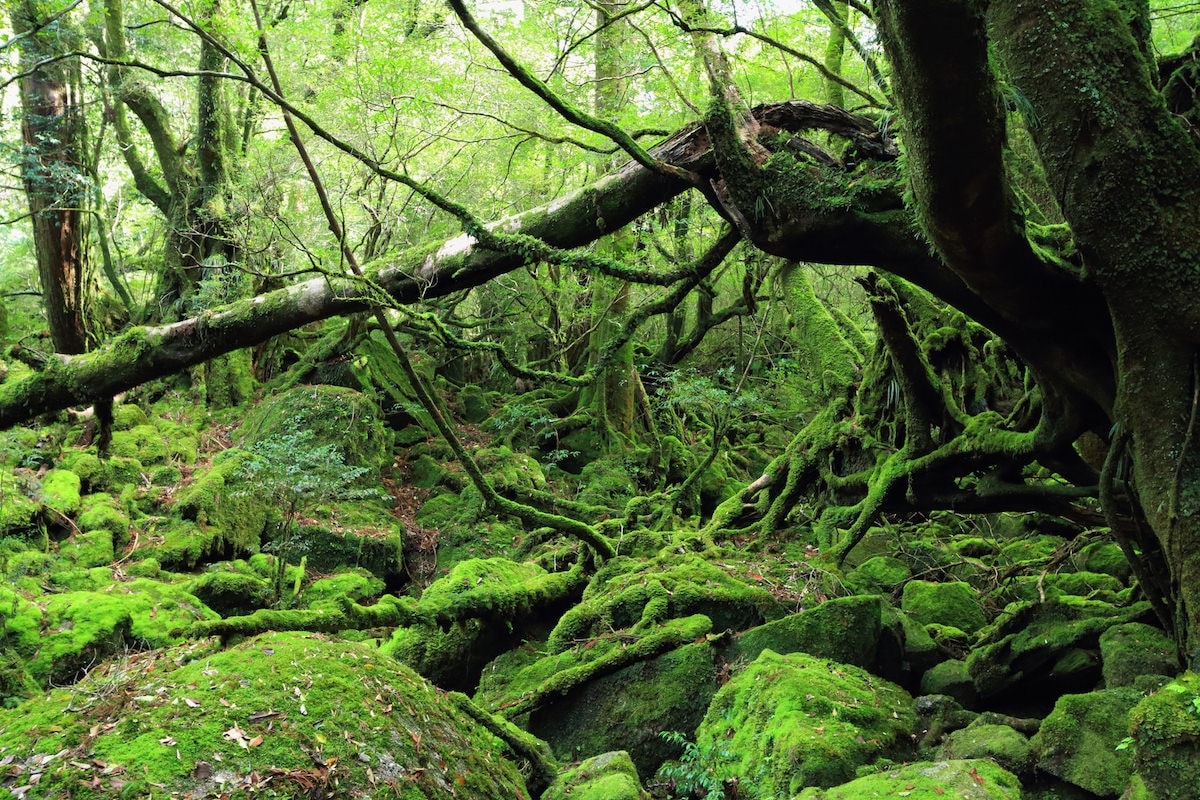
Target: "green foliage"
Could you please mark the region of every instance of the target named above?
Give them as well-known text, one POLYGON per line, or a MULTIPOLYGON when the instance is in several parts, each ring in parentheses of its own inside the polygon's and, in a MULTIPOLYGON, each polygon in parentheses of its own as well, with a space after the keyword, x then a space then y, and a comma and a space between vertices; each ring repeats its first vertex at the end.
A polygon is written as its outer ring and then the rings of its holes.
MULTIPOLYGON (((701 748, 682 733, 677 731, 663 731, 659 734, 665 741, 683 750, 677 761, 665 763, 659 770, 655 778, 668 782, 670 797, 684 799, 698 796, 710 800, 726 800, 726 783, 736 777, 730 765, 735 755, 722 743, 716 744, 717 750, 711 754, 701 748)), ((748 793, 738 792, 737 797, 755 797, 751 787, 748 793)))

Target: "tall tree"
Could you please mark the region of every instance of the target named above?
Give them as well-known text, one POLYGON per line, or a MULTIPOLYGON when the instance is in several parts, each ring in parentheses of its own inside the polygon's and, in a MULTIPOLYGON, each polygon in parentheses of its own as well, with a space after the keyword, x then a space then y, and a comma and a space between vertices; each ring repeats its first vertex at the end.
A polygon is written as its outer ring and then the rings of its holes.
POLYGON ((82 210, 88 194, 85 167, 79 57, 69 55, 75 47, 61 19, 63 12, 56 13, 36 0, 19 0, 10 6, 12 25, 20 43, 19 82, 24 150, 21 160, 21 171, 30 211, 38 270, 52 342, 57 353, 78 354, 86 350, 87 336, 84 321, 85 245, 82 226, 82 210))

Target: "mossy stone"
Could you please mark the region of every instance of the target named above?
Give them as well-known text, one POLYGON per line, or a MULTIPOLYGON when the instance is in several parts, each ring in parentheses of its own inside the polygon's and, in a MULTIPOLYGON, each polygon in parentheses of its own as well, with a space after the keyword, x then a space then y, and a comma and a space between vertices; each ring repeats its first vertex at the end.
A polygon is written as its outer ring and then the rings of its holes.
POLYGON ((40 692, 40 688, 30 675, 24 659, 10 647, 0 647, 0 708, 10 708, 14 707, 24 700, 36 695, 40 692))
POLYGON ((753 661, 765 648, 779 653, 804 652, 817 657, 868 668, 875 663, 881 627, 882 600, 876 596, 859 595, 831 599, 812 608, 748 630, 738 636, 726 655, 728 661, 753 661))
POLYGON ((151 541, 148 547, 163 568, 178 570, 189 570, 195 568, 208 557, 221 550, 222 536, 221 528, 203 526, 193 521, 171 517, 165 521, 166 528, 151 527, 151 541))
POLYGON ((149 424, 149 418, 140 406, 133 404, 118 404, 113 409, 113 427, 115 431, 124 431, 149 424))
POLYGON ((143 654, 92 671, 73 693, 59 688, 0 715, 0 751, 23 763, 52 743, 70 756, 43 763, 38 793, 43 797, 111 797, 123 792, 129 797, 244 795, 267 798, 310 797, 312 787, 337 783, 337 797, 393 796, 411 800, 508 800, 530 796, 516 766, 508 760, 505 746, 468 716, 458 705, 407 668, 378 654, 373 647, 312 635, 281 633, 260 635, 221 652, 202 642, 143 654), (77 714, 61 714, 74 695, 77 714), (105 703, 78 702, 87 697, 105 697, 105 703), (81 780, 86 782, 89 795, 80 794, 81 780))
MULTIPOLYGON (((981 632, 976 646, 968 657, 968 666, 982 698, 990 697, 1025 682, 1038 686, 1039 691, 1050 691, 1064 683, 1055 680, 1052 671, 1064 652, 1072 649, 1095 650, 1101 633, 1115 625, 1140 619, 1152 613, 1148 601, 1124 607, 1117 607, 1105 602, 1069 597, 1042 603, 1011 603, 990 627, 981 632)), ((1080 677, 1076 672, 1068 685, 1077 685, 1080 677)), ((1098 660, 1095 664, 1095 681, 1100 679, 1098 660)))
POLYGON ((218 569, 203 574, 187 584, 188 591, 208 607, 223 617, 246 615, 258 609, 269 607, 276 599, 271 582, 256 575, 224 569, 218 569))
POLYGON ((445 479, 447 472, 445 465, 428 454, 421 454, 409 462, 409 469, 413 485, 422 488, 432 488, 437 486, 445 479))
POLYGON ((1077 552, 1072 560, 1077 569, 1083 572, 1089 572, 1106 574, 1115 578, 1122 583, 1128 583, 1132 574, 1132 568, 1119 545, 1114 542, 1097 541, 1089 543, 1077 552))
POLYGON ((143 424, 127 430, 115 431, 112 436, 110 455, 136 459, 144 465, 152 465, 164 463, 170 457, 166 441, 155 425, 143 424))
MULTIPOLYGON (((403 526, 380 502, 348 501, 337 506, 313 509, 293 533, 295 550, 306 558, 309 568, 319 573, 329 573, 345 567, 362 567, 385 582, 398 581, 403 573, 403 526)), ((293 562, 299 558, 288 556, 293 562)))
POLYGON ((846 575, 846 584, 854 590, 865 593, 874 592, 890 593, 910 578, 912 573, 906 563, 891 556, 874 556, 867 559, 846 575))
POLYGON ((39 605, 33 602, 22 593, 0 586, 0 633, 5 646, 14 649, 17 654, 24 658, 32 657, 39 645, 43 626, 43 613, 39 605))
POLYGON ((303 590, 303 600, 310 605, 316 603, 346 598, 356 601, 360 601, 377 596, 384 591, 384 582, 372 573, 364 569, 359 568, 342 572, 316 580, 303 590))
POLYGON ((807 787, 832 787, 852 779, 858 768, 894 754, 905 747, 917 723, 912 700, 903 689, 854 666, 837 664, 800 653, 780 655, 768 649, 717 692, 697 732, 696 745, 704 752, 713 753, 717 768, 735 774, 742 785, 754 787, 766 797, 790 797, 807 787))
POLYGON ((862 777, 848 783, 827 790, 805 789, 795 800, 872 800, 885 798, 902 797, 908 800, 945 800, 950 797, 959 800, 1022 800, 1021 786, 1018 778, 989 759, 976 759, 933 762, 920 762, 862 777))
POLYGON ((1115 604, 1119 602, 1119 593, 1125 588, 1117 578, 1103 573, 1085 572, 1071 572, 1045 575, 1027 575, 1017 576, 1007 582, 994 593, 991 599, 1004 604, 1019 601, 1057 600, 1065 596, 1073 596, 1099 600, 1115 604))
POLYGON ((34 533, 40 528, 42 505, 30 497, 27 492, 27 486, 8 470, 1 470, 0 475, 0 535, 11 536, 24 536, 34 533))
POLYGON ((130 519, 117 500, 107 493, 88 494, 83 500, 81 511, 76 521, 77 528, 86 531, 104 530, 109 532, 115 545, 122 545, 129 540, 130 519))
POLYGON ((615 751, 594 756, 564 770, 542 796, 542 800, 649 800, 651 796, 642 789, 637 770, 627 752, 615 751))
POLYGON ((1066 540, 1057 536, 1046 534, 1037 534, 1020 537, 1001 548, 1000 557, 1002 561, 1015 564, 1027 564, 1036 565, 1047 561, 1053 557, 1060 547, 1066 544, 1066 540))
POLYGON ((1031 745, 1027 737, 1007 725, 982 723, 970 725, 950 734, 944 747, 944 756, 949 759, 965 759, 984 758, 991 759, 1005 769, 1017 775, 1026 775, 1031 771, 1033 764, 1031 745))
POLYGON ((231 449, 218 454, 207 469, 198 470, 190 483, 176 494, 176 512, 184 521, 194 521, 204 530, 215 528, 212 534, 233 546, 235 551, 245 553, 258 548, 263 533, 267 526, 278 518, 278 511, 267 503, 266 499, 250 491, 240 491, 245 481, 243 472, 247 457, 246 451, 231 449))
POLYGON ((458 393, 458 397, 461 407, 463 419, 470 424, 479 424, 488 418, 491 408, 487 394, 476 385, 468 385, 461 388, 458 393))
POLYGON ((76 534, 58 545, 58 555, 79 568, 87 568, 101 566, 112 563, 115 557, 113 534, 106 529, 76 534))
POLYGON ((1038 768, 1076 786, 1103 797, 1116 797, 1127 788, 1133 765, 1131 752, 1118 746, 1129 731, 1128 714, 1142 699, 1142 692, 1125 687, 1061 696, 1031 742, 1038 768))
POLYGON ((925 671, 921 679, 920 688, 921 693, 927 695, 946 695, 952 697, 965 707, 973 707, 977 700, 977 694, 974 683, 968 671, 967 664, 964 660, 952 659, 937 664, 925 671))
POLYGON ((314 442, 337 444, 347 466, 367 468, 366 480, 376 481, 381 467, 391 467, 392 433, 384 424, 378 407, 373 399, 357 391, 335 386, 314 386, 304 385, 287 390, 264 400, 249 413, 235 436, 242 447, 252 448, 254 443, 300 430, 311 432, 314 442))
POLYGON ((181 587, 147 579, 137 579, 129 582, 111 583, 102 591, 74 591, 51 595, 44 600, 45 611, 40 646, 30 662, 30 673, 41 683, 63 684, 73 682, 84 671, 129 645, 137 647, 162 647, 180 641, 175 633, 196 620, 216 619, 217 615, 181 587))
POLYGON ((978 592, 968 583, 959 581, 943 583, 913 580, 904 585, 901 606, 902 610, 920 623, 928 625, 934 623, 956 627, 967 633, 974 633, 986 625, 987 619, 979 602, 978 592))
POLYGON ((96 453, 88 450, 70 450, 65 452, 59 463, 59 468, 71 471, 78 475, 83 485, 90 488, 94 488, 96 482, 103 472, 104 467, 102 462, 96 453))
POLYGON ((619 746, 627 750, 639 774, 652 775, 667 759, 678 756, 678 748, 659 736, 662 731, 678 731, 690 735, 701 722, 718 685, 714 650, 707 642, 687 644, 657 657, 631 665, 580 686, 530 715, 527 729, 548 743, 557 757, 567 760, 598 755, 619 746))
POLYGON ((1139 702, 1129 715, 1135 767, 1153 800, 1195 800, 1200 782, 1200 675, 1190 670, 1139 702))
POLYGON ((1133 685, 1139 676, 1158 675, 1174 676, 1180 670, 1175 642, 1158 628, 1142 623, 1127 623, 1109 628, 1100 635, 1099 644, 1105 688, 1114 688, 1133 685))
POLYGON ((42 477, 40 490, 42 499, 46 506, 61 518, 71 518, 81 509, 81 496, 82 482, 80 477, 72 471, 61 469, 51 469, 42 477))

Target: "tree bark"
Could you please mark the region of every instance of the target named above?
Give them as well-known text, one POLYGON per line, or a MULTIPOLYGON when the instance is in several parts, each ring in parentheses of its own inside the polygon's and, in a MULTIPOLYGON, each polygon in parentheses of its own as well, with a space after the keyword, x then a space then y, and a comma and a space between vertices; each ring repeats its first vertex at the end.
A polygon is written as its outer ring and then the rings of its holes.
POLYGON ((25 36, 21 49, 19 90, 22 109, 22 132, 25 151, 20 165, 31 217, 37 264, 51 339, 58 353, 80 354, 86 349, 87 339, 83 317, 84 249, 81 220, 86 178, 82 154, 82 113, 79 103, 78 58, 45 59, 59 55, 50 36, 41 29, 48 24, 34 0, 14 3, 11 12, 14 31, 25 36))

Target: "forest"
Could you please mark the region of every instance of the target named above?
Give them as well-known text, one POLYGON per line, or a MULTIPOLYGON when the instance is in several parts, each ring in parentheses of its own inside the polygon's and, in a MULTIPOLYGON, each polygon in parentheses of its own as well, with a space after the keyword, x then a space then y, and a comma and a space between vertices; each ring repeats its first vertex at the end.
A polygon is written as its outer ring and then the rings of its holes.
POLYGON ((1178 0, 5 0, 0 37, 0 525, 0 794, 15 798, 368 798, 504 800, 937 800, 1200 800, 1200 3, 1178 0))

